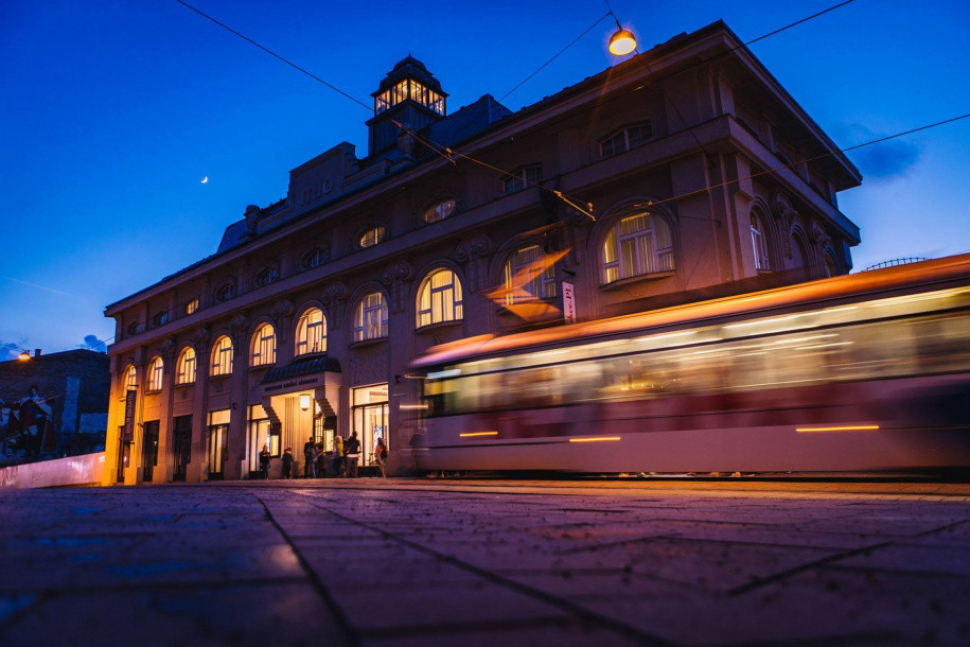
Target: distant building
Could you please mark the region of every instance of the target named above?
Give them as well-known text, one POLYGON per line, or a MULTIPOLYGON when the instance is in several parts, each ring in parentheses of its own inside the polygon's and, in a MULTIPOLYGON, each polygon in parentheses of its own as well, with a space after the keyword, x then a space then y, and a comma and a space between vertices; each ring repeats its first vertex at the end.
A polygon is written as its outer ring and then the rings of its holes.
POLYGON ((290 446, 300 465, 309 436, 330 447, 334 433, 359 435, 366 463, 380 436, 389 444, 391 469, 400 472, 413 466, 410 446, 420 406, 407 366, 438 342, 532 326, 550 326, 848 272, 859 229, 838 210, 836 194, 861 183, 861 175, 823 131, 722 22, 682 35, 513 114, 489 95, 449 114, 446 91, 425 65, 409 55, 392 69, 375 90, 367 157, 346 141, 291 171, 286 198, 265 207, 248 206, 242 219, 228 226, 216 254, 107 307, 106 315, 116 320, 116 342, 111 346, 112 388, 106 483, 244 478, 256 470, 261 447, 276 455, 290 446), (449 152, 456 150, 483 163, 476 163, 449 152))
MULTIPOLYGON (((18 421, 21 404, 30 396, 32 387, 36 387, 36 394, 46 407, 44 415, 50 421, 40 432, 47 432, 47 441, 41 449, 44 455, 57 455, 93 450, 103 444, 107 427, 109 392, 111 381, 108 356, 91 350, 79 349, 45 355, 38 351, 29 359, 0 362, 0 399, 4 404, 1 427, 4 440, 11 441, 10 436, 20 436, 18 421)), ((20 456, 25 444, 14 439, 11 446, 20 449, 9 457, 20 456)))

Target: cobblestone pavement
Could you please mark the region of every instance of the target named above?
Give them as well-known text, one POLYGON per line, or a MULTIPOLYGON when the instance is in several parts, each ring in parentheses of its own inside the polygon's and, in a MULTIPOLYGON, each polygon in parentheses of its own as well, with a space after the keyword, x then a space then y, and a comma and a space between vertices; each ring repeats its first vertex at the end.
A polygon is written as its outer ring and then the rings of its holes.
POLYGON ((359 480, 0 492, 0 644, 5 645, 325 645, 623 645, 646 644, 735 645, 851 645, 970 644, 970 486, 920 483, 794 483, 758 481, 540 482, 391 480, 359 480))

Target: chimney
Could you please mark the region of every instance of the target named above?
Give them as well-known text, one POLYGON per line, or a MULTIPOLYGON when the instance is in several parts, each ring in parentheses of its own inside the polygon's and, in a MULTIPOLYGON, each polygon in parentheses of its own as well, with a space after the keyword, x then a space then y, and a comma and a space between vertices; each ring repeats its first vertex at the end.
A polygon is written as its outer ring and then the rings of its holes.
POLYGON ((38 349, 40 348, 36 349, 35 348, 34 357, 40 357, 42 353, 42 349, 38 349))

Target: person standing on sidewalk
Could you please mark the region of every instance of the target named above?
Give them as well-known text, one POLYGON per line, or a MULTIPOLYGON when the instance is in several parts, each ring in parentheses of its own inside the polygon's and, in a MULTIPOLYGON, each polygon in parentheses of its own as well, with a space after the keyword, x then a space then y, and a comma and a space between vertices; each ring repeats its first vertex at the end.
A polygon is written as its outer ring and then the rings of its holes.
POLYGON ((358 476, 358 466, 360 455, 360 444, 355 430, 351 435, 345 444, 345 450, 347 458, 347 476, 353 478, 358 476))
POLYGON ((316 464, 317 452, 315 440, 313 436, 310 436, 303 449, 305 458, 304 471, 304 478, 316 478, 316 464))
POLYGON ((259 455, 260 474, 264 480, 268 479, 271 456, 268 445, 262 449, 259 455))
POLYGON ((342 436, 335 434, 334 439, 334 472, 336 477, 343 477, 344 459, 344 444, 342 436))
POLYGON ((384 441, 383 437, 379 437, 375 449, 374 455, 376 464, 378 465, 382 478, 386 478, 386 472, 385 465, 388 454, 387 447, 384 441))
POLYGON ((292 467, 294 459, 291 448, 286 448, 282 456, 282 479, 290 479, 292 474, 292 467))

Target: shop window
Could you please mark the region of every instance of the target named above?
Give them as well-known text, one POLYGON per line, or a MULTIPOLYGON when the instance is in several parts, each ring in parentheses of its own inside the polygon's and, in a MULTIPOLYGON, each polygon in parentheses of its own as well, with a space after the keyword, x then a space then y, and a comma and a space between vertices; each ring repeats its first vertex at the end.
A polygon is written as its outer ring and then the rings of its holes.
POLYGON ((372 464, 374 451, 378 438, 382 438, 389 451, 391 447, 389 423, 388 384, 384 383, 360 388, 354 388, 352 392, 352 403, 353 429, 357 434, 361 444, 361 464, 366 465, 372 464))
POLYGON ((208 453, 208 479, 222 479, 228 456, 227 450, 230 419, 230 410, 226 409, 209 412, 208 429, 209 434, 208 453))

